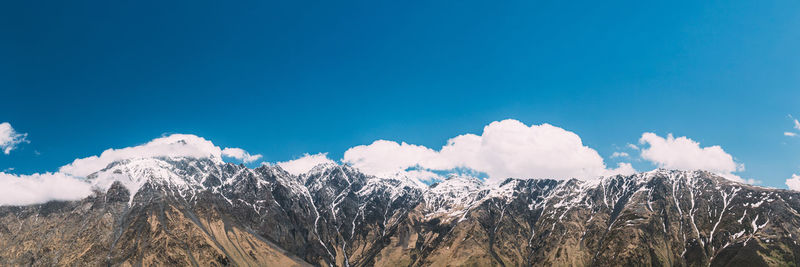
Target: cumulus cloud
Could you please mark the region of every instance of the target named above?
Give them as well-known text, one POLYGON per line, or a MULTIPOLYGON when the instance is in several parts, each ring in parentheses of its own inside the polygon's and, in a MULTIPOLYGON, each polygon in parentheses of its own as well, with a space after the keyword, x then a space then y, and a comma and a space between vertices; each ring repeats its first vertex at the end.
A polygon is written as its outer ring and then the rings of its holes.
POLYGON ((797 135, 796 133, 790 132, 784 132, 785 137, 786 136, 793 137, 797 135))
POLYGON ((566 179, 571 178, 588 179, 600 176, 622 172, 629 172, 633 169, 629 164, 613 169, 607 169, 602 157, 593 149, 585 146, 577 134, 549 124, 534 125, 528 126, 518 121, 510 119, 491 123, 485 126, 481 135, 465 134, 449 139, 446 145, 437 150, 423 146, 384 140, 378 140, 368 145, 356 146, 345 151, 343 161, 367 173, 379 176, 406 175, 408 169, 425 170, 449 170, 457 168, 465 168, 485 173, 493 180, 504 179, 509 177, 522 178, 547 178, 566 179))
POLYGON ((8 155, 13 150, 20 144, 29 142, 26 138, 28 133, 19 133, 14 130, 10 123, 4 122, 0 124, 0 150, 2 150, 4 154, 8 155))
POLYGON ((633 144, 628 143, 627 146, 628 147, 634 150, 639 150, 639 147, 633 144))
POLYGON ((297 159, 282 162, 278 162, 277 165, 291 174, 295 175, 299 175, 305 173, 309 171, 314 167, 321 164, 336 164, 336 162, 332 160, 327 157, 327 153, 320 153, 311 155, 306 153, 301 157, 297 159))
POLYGON ((54 200, 64 201, 81 199, 91 194, 91 186, 82 180, 71 177, 62 173, 51 173, 27 175, 17 175, 0 172, 0 205, 27 205, 41 203, 54 200))
POLYGON ((800 191, 800 175, 794 174, 793 174, 791 178, 787 179, 785 183, 789 188, 791 190, 800 191))
POLYGON ((799 119, 794 119, 794 127, 795 129, 800 130, 800 121, 797 120, 799 119))
POLYGON ((404 172, 406 169, 422 165, 426 168, 437 169, 449 169, 455 167, 447 162, 443 162, 438 152, 423 146, 384 140, 378 140, 369 145, 362 145, 350 148, 344 154, 343 162, 347 163, 357 168, 366 173, 378 176, 392 176, 398 173, 404 172))
POLYGON ((210 141, 198 136, 189 134, 173 134, 171 135, 154 139, 146 144, 118 149, 107 149, 98 156, 93 156, 77 159, 71 163, 60 168, 59 172, 78 177, 83 177, 100 170, 115 161, 138 158, 162 157, 208 158, 222 163, 222 155, 231 157, 248 162, 259 159, 262 155, 251 155, 247 152, 238 148, 227 148, 224 150, 214 144, 210 141))
POLYGON ((644 133, 639 142, 650 146, 642 150, 642 157, 647 160, 654 162, 660 167, 671 169, 692 170, 700 169, 705 170, 723 172, 736 172, 744 169, 744 166, 735 162, 732 156, 724 151, 720 146, 700 147, 699 143, 686 137, 681 137, 675 138, 672 134, 668 134, 666 138, 661 137, 653 133, 644 133))
POLYGON ((652 162, 662 168, 684 170, 705 170, 721 174, 723 177, 740 182, 748 182, 752 183, 756 181, 743 179, 732 173, 744 170, 744 165, 736 162, 732 156, 724 151, 720 146, 701 147, 699 143, 686 137, 681 137, 675 138, 672 134, 668 134, 666 138, 661 137, 653 133, 643 133, 639 143, 649 145, 649 147, 641 149, 641 157, 652 162))
POLYGON ((249 163, 258 160, 263 156, 259 154, 252 155, 246 151, 240 148, 226 148, 222 150, 222 155, 229 157, 231 157, 242 161, 245 163, 249 163))
POLYGON ((613 152, 611 156, 611 158, 625 157, 629 157, 629 154, 626 152, 613 152))

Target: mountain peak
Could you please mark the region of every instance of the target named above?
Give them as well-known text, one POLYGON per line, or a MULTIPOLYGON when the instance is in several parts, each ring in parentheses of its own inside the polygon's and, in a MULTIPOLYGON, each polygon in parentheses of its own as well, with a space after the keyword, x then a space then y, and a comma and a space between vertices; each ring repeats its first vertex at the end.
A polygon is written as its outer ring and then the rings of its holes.
MULTIPOLYGON (((52 251, 75 254, 99 246, 107 250, 99 254, 113 256, 87 260, 85 265, 121 264, 151 255, 169 259, 172 254, 200 262, 230 263, 260 265, 271 263, 263 255, 284 255, 300 262, 328 265, 389 265, 400 262, 422 265, 470 264, 497 265, 502 262, 517 265, 611 265, 646 262, 656 265, 741 265, 749 262, 759 266, 774 261, 796 266, 798 246, 795 240, 800 234, 800 194, 784 190, 766 189, 733 182, 711 172, 660 169, 631 175, 606 176, 596 180, 508 179, 498 183, 486 182, 471 176, 451 176, 427 187, 418 187, 406 177, 378 177, 365 174, 350 166, 331 164, 317 166, 307 173, 296 177, 277 166, 263 166, 253 169, 240 165, 196 158, 152 157, 116 161, 88 178, 95 186, 107 188, 84 200, 23 207, 0 207, 0 219, 20 226, 11 234, 10 226, 0 228, 0 263, 24 263, 2 253, 29 249, 6 237, 19 235, 41 244, 58 243, 62 249, 48 248, 52 251), (88 240, 70 233, 90 234, 97 244, 78 243, 73 252, 57 240, 88 240), (188 255, 183 248, 175 249, 153 240, 172 240, 189 244, 200 242, 188 255), (85 224, 83 218, 91 218, 91 231, 74 231, 71 226, 85 224), (102 237, 121 233, 117 241, 107 242, 102 237), (23 226, 35 223, 47 229, 39 230, 23 226), (785 254, 761 253, 766 251, 780 251, 785 254)), ((39 251, 37 255, 51 259, 47 251, 39 251)))

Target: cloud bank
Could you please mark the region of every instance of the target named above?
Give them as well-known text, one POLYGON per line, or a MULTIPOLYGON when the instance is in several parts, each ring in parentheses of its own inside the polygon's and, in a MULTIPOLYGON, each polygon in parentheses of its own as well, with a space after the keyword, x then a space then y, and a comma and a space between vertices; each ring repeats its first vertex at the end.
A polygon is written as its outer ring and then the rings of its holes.
POLYGON ((0 124, 0 150, 2 150, 4 154, 8 155, 12 150, 16 149, 19 144, 29 142, 26 138, 28 133, 19 133, 14 130, 10 123, 4 122, 0 124))
POLYGON ((485 173, 493 180, 499 180, 511 177, 520 178, 588 179, 611 174, 629 174, 635 171, 629 163, 621 163, 614 169, 607 168, 601 156, 593 149, 583 144, 581 139, 577 134, 549 124, 534 125, 528 126, 516 120, 508 119, 493 122, 485 126, 481 135, 469 134, 459 135, 448 140, 446 145, 437 150, 423 146, 384 140, 377 140, 371 144, 358 146, 348 149, 344 154, 343 161, 369 174, 380 176, 404 175, 419 176, 420 172, 409 174, 408 169, 426 170, 423 176, 432 174, 430 170, 442 171, 458 168, 465 168, 485 173))
POLYGON ((66 201, 73 200, 79 200, 91 194, 91 186, 82 180, 60 173, 51 173, 27 175, 16 175, 0 172, 0 205, 28 205, 32 204, 43 203, 54 200, 66 201))

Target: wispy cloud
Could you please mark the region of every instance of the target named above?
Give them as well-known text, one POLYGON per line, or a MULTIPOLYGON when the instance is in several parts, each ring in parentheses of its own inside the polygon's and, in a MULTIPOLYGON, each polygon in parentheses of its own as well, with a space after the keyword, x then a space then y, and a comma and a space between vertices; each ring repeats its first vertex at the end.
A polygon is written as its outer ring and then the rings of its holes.
POLYGON ((16 149, 19 144, 24 143, 30 143, 27 139, 27 133, 19 133, 15 131, 9 122, 4 122, 0 124, 0 150, 2 150, 4 154, 8 155, 12 150, 16 149))
POLYGON ((613 152, 611 156, 611 158, 628 157, 629 157, 629 154, 626 152, 613 152))
MULTIPOLYGON (((789 113, 788 118, 792 121, 793 125, 793 129, 796 130, 800 131, 800 121, 799 121, 790 114, 789 113)), ((788 137, 794 137, 798 135, 798 133, 797 132, 789 131, 785 131, 783 134, 788 137)))

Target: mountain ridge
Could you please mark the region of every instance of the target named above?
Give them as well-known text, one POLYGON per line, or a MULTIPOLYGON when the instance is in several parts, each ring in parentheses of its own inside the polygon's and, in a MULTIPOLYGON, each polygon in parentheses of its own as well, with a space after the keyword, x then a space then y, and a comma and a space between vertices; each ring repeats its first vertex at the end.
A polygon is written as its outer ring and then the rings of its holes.
POLYGON ((535 265, 609 266, 614 265, 690 266, 761 265, 800 265, 800 247, 796 242, 800 220, 800 193, 740 184, 709 172, 658 170, 625 176, 610 176, 591 181, 511 178, 491 185, 474 178, 456 176, 425 187, 403 178, 381 178, 364 174, 351 166, 330 164, 315 167, 306 174, 292 175, 277 166, 246 167, 242 165, 187 158, 150 158, 115 162, 86 179, 95 185, 108 188, 80 201, 55 202, 19 207, 0 207, 0 248, 0 263, 16 265, 151 265, 310 265, 365 266, 490 265, 506 266, 535 265), (38 241, 61 244, 67 240, 79 240, 75 246, 32 245, 38 241), (10 225, 20 225, 18 231, 11 231, 10 225))

